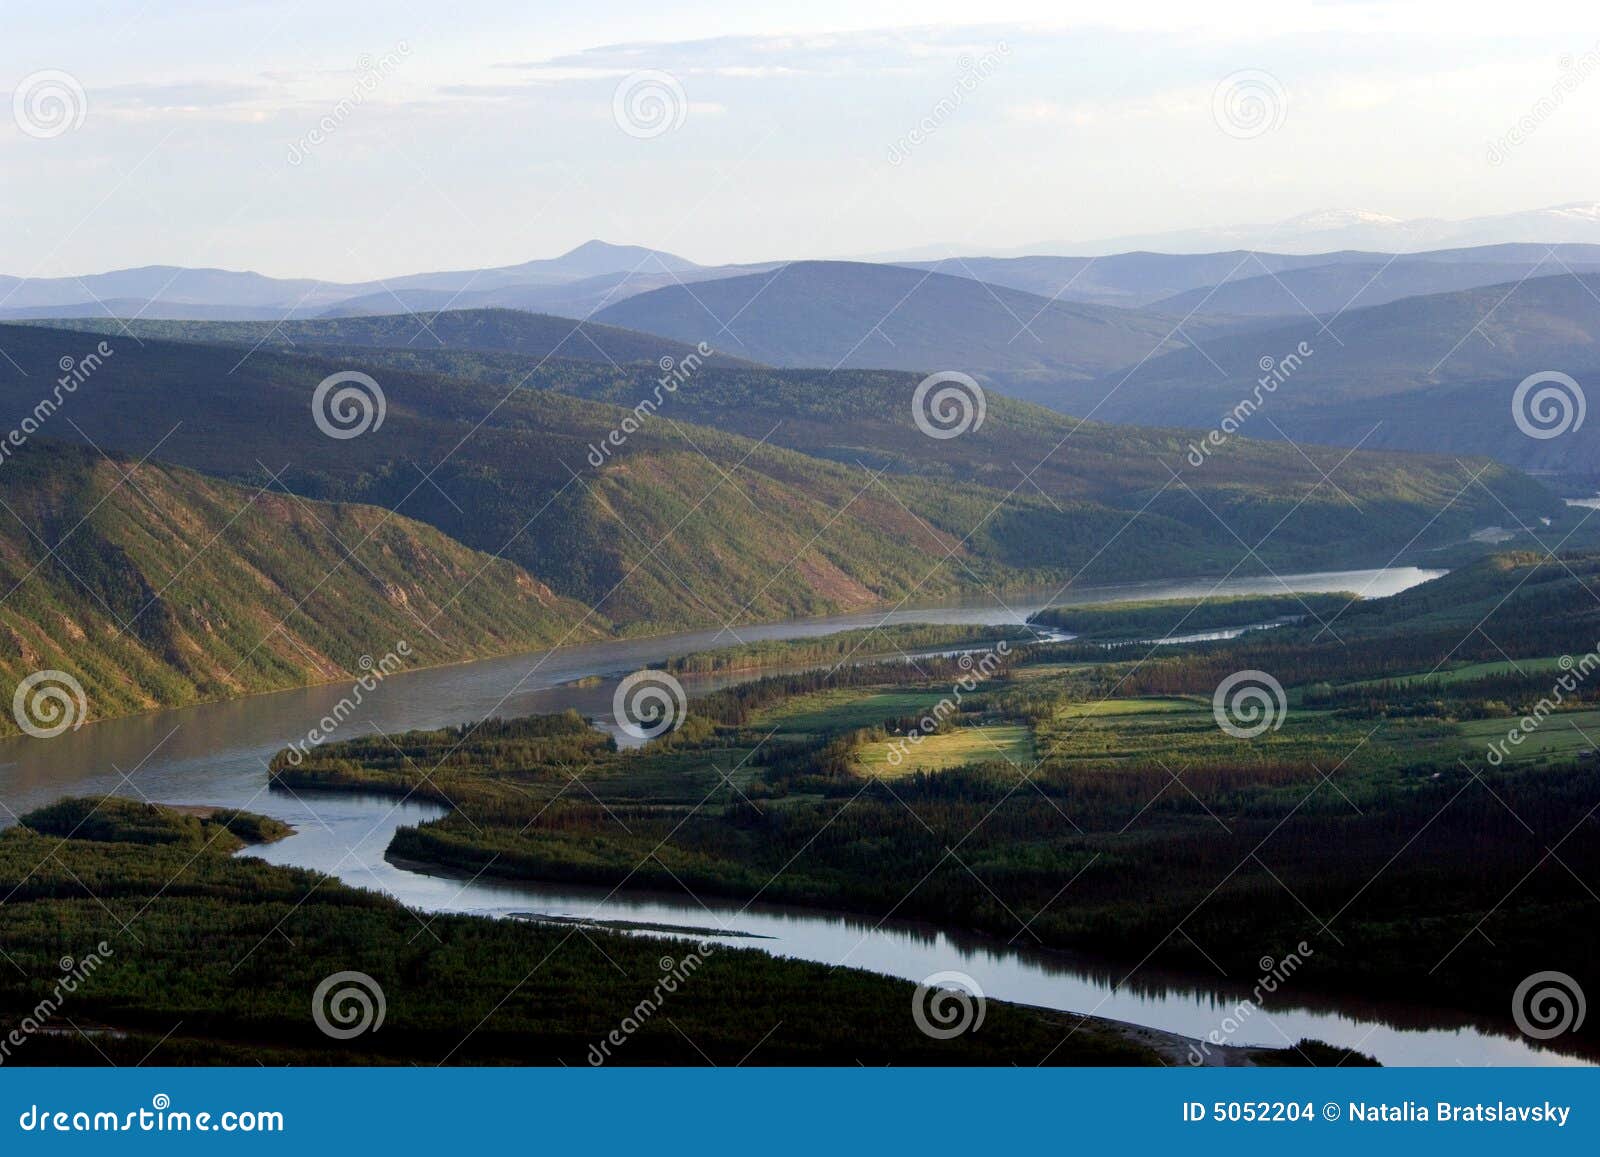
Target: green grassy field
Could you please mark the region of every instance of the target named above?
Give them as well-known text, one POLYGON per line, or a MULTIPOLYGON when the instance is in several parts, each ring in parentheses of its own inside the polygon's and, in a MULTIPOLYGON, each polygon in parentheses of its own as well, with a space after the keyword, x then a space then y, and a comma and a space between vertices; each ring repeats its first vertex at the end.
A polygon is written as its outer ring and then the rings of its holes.
MULTIPOLYGON (((1600 748, 1600 709, 1550 715, 1517 746, 1501 743, 1505 762, 1519 764, 1539 764, 1568 759, 1582 751, 1600 748)), ((1467 722, 1460 725, 1461 738, 1468 747, 1480 757, 1490 745, 1507 739, 1508 732, 1517 729, 1517 721, 1512 719, 1486 719, 1467 722)))
POLYGON ((857 765, 862 773, 877 778, 898 778, 919 770, 931 772, 999 760, 1027 767, 1034 763, 1035 750, 1031 728, 1018 724, 994 724, 963 728, 929 736, 908 749, 902 760, 894 762, 890 754, 899 749, 896 739, 863 745, 857 752, 857 765))
POLYGON ((805 735, 872 726, 892 718, 921 715, 934 709, 941 697, 936 689, 918 690, 877 690, 849 688, 798 696, 757 713, 750 720, 752 727, 760 729, 778 728, 783 735, 805 735))
POLYGON ((1545 656, 1510 660, 1449 664, 1434 672, 1423 671, 1382 680, 1362 680, 1349 683, 1344 686, 1374 686, 1386 681, 1406 685, 1427 680, 1434 680, 1446 685, 1469 681, 1495 675, 1516 674, 1531 674, 1559 671, 1561 656, 1545 656))

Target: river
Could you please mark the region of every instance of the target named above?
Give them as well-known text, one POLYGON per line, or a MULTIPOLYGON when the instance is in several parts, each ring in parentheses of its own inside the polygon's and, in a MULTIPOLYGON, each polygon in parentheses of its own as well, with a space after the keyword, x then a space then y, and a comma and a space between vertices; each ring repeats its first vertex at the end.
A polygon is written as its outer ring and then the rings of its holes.
MULTIPOLYGON (((1248 990, 1214 978, 1141 968, 1127 981, 1115 963, 1024 948, 904 922, 876 925, 851 916, 802 909, 573 888, 452 879, 389 863, 383 855, 395 828, 441 814, 433 805, 345 794, 296 795, 267 789, 268 760, 291 741, 301 739, 350 688, 340 683, 101 722, 47 741, 20 737, 0 741, 0 823, 60 796, 111 792, 160 802, 245 807, 294 824, 294 836, 248 853, 271 862, 325 871, 354 886, 379 889, 420 910, 504 916, 519 913, 727 930, 717 941, 825 963, 860 967, 917 981, 952 967, 973 976, 988 997, 1108 1017, 1200 1038, 1215 1030, 1248 990)), ((1399 592, 1441 572, 1390 568, 1231 580, 1181 580, 1082 588, 1061 597, 1052 591, 978 597, 927 605, 738 628, 587 645, 397 674, 384 681, 340 732, 395 731, 573 708, 591 718, 609 719, 612 691, 622 675, 670 657, 736 642, 813 636, 886 622, 1015 624, 1045 605, 1218 595, 1352 590, 1372 598, 1399 592)), ((1293 993, 1248 1017, 1229 1043, 1280 1046, 1308 1035, 1373 1054, 1386 1064, 1557 1064, 1586 1062, 1535 1045, 1506 1024, 1474 1023, 1447 1012, 1293 993)), ((692 693, 737 677, 684 678, 692 693)))

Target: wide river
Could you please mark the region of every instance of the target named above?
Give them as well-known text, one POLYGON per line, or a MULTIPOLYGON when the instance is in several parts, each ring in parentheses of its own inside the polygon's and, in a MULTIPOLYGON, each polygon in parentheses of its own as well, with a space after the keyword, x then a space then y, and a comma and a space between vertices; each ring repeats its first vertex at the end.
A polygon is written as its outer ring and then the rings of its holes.
MULTIPOLYGON (((268 762, 274 753, 305 734, 350 688, 340 683, 101 722, 50 740, 0 739, 0 826, 30 808, 69 794, 117 793, 162 802, 246 807, 292 823, 297 834, 251 853, 271 862, 327 872, 354 886, 379 889, 420 910, 503 916, 518 913, 718 929, 741 934, 710 939, 797 958, 868 969, 916 981, 951 968, 972 975, 988 997, 1102 1016, 1198 1038, 1223 1029, 1222 1021, 1249 989, 1216 976, 1168 973, 1146 967, 1126 977, 1130 964, 1034 950, 907 922, 876 923, 847 915, 796 908, 697 900, 693 897, 452 879, 392 864, 383 856, 394 829, 442 814, 434 805, 339 794, 296 795, 267 789, 268 762)), ((483 718, 574 709, 608 724, 613 690, 621 676, 669 657, 734 642, 812 636, 886 622, 1013 624, 1045 605, 1208 595, 1352 590, 1371 598, 1392 594, 1439 574, 1408 567, 1227 581, 1183 580, 1084 588, 1050 601, 1055 591, 982 598, 740 628, 737 636, 711 631, 565 648, 394 675, 381 684, 339 734, 435 727, 483 718)), ((1588 1063, 1527 1041, 1510 1022, 1477 1021, 1411 1005, 1328 998, 1296 991, 1291 981, 1286 995, 1243 1021, 1229 1043, 1280 1046, 1308 1036, 1368 1052, 1387 1064, 1448 1065, 1588 1063)), ((692 692, 718 681, 685 679, 692 692)))

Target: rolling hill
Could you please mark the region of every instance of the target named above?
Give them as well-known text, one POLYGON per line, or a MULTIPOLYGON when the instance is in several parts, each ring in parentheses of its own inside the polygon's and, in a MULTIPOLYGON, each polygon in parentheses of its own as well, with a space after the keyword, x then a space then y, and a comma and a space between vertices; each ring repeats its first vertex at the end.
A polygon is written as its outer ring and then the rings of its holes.
POLYGON ((1303 341, 1314 351, 1267 399, 1245 428, 1250 437, 1277 438, 1279 430, 1298 441, 1391 448, 1489 456, 1523 468, 1600 475, 1600 426, 1590 422, 1557 437, 1537 438, 1524 434, 1513 419, 1512 398, 1517 385, 1530 375, 1555 370, 1593 384, 1600 364, 1600 275, 1562 275, 1447 294, 1416 297, 1345 313, 1325 335, 1311 318, 1271 329, 1204 342, 1204 356, 1191 350, 1154 358, 1130 374, 1111 375, 1094 384, 1069 382, 1023 391, 1030 398, 1067 412, 1094 410, 1095 418, 1132 423, 1148 422, 1155 414, 1173 423, 1212 427, 1253 391, 1263 360, 1284 358, 1303 341))
POLYGON ((1244 249, 1199 253, 1127 252, 1096 256, 956 257, 899 264, 969 278, 1056 299, 1153 310, 1181 319, 1196 311, 1226 317, 1292 316, 1379 304, 1404 296, 1451 291, 1519 280, 1544 263, 1546 274, 1568 269, 1583 272, 1600 268, 1600 245, 1503 244, 1399 254, 1360 249, 1296 254, 1244 249))
POLYGON ((728 278, 643 293, 600 310, 595 320, 691 342, 707 341, 716 348, 767 364, 795 367, 957 370, 996 381, 1013 382, 1092 378, 1150 355, 1187 344, 1174 331, 1175 319, 1047 299, 961 277, 900 267, 843 262, 795 262, 762 274, 728 278))
POLYGON ((1600 261, 1561 262, 1542 253, 1531 260, 1495 262, 1453 262, 1404 258, 1322 265, 1234 280, 1218 286, 1194 289, 1158 301, 1150 308, 1182 316, 1194 311, 1241 317, 1300 317, 1310 313, 1327 316, 1413 297, 1513 283, 1540 274, 1600 272, 1600 261))

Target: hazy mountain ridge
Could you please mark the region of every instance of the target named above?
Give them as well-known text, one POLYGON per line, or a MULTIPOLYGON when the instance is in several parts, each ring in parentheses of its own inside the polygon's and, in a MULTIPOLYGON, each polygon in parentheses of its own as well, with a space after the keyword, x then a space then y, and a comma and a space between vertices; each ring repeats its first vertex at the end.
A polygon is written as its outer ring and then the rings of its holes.
POLYGON ((251 349, 292 350, 305 347, 392 348, 422 351, 450 349, 520 353, 539 359, 553 358, 611 363, 681 361, 692 356, 709 364, 737 364, 741 361, 716 352, 702 356, 696 347, 654 335, 596 323, 506 309, 453 310, 430 314, 393 314, 267 322, 191 321, 100 319, 56 319, 49 328, 160 340, 234 344, 251 349))
POLYGON ((1273 392, 1247 428, 1251 437, 1278 438, 1273 422, 1292 438, 1332 444, 1377 446, 1442 453, 1484 454, 1524 468, 1600 474, 1600 438, 1592 421, 1556 437, 1533 438, 1518 428, 1511 409, 1514 389, 1531 374, 1557 370, 1593 387, 1600 374, 1600 275, 1560 275, 1451 293, 1408 298, 1343 314, 1326 334, 1315 319, 1204 342, 1204 355, 1190 351, 1154 358, 1132 373, 1083 384, 1067 382, 1028 393, 1033 399, 1070 413, 1096 404, 1099 419, 1139 423, 1158 411, 1177 423, 1214 425, 1253 389, 1263 357, 1282 358, 1304 341, 1314 352, 1273 392))
POLYGON ((1185 346, 1172 319, 1112 308, 1059 301, 935 272, 861 263, 797 262, 767 273, 657 290, 630 298, 600 311, 596 319, 689 342, 704 341, 759 362, 790 367, 956 370, 1001 381, 1093 377, 1160 351, 1185 346))

